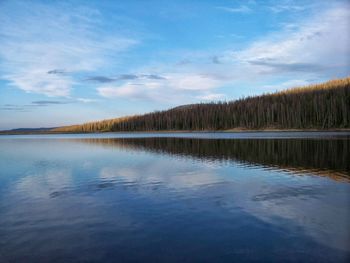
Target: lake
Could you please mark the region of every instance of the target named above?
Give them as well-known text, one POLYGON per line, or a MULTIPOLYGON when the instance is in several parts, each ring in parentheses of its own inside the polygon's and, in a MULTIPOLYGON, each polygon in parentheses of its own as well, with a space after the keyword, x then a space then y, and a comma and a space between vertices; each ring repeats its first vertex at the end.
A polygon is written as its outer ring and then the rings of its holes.
POLYGON ((247 133, 119 133, 68 135, 24 135, 0 136, 0 262, 242 262, 350 262, 350 132, 247 132, 247 133))

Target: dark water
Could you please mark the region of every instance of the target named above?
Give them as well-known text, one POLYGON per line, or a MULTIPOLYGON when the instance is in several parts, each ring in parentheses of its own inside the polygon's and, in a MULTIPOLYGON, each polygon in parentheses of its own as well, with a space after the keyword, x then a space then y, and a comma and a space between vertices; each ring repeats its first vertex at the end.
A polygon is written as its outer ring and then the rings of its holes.
POLYGON ((346 133, 264 133, 208 134, 142 134, 26 136, 0 136, 0 262, 241 262, 301 262, 350 262, 350 136, 346 133))

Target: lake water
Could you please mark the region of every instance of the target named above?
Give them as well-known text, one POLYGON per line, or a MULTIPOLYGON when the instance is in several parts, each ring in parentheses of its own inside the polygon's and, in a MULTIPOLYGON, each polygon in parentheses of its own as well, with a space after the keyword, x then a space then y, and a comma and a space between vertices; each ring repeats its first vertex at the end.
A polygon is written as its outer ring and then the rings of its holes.
POLYGON ((264 132, 260 133, 138 133, 130 134, 44 135, 0 136, 0 262, 242 262, 261 261, 276 262, 350 262, 350 134, 345 132, 286 132, 276 133, 264 132))

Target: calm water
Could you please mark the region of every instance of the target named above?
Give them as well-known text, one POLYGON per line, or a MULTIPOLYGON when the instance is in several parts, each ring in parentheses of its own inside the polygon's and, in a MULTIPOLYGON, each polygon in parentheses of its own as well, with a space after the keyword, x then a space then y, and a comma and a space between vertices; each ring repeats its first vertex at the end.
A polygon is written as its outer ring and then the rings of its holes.
POLYGON ((270 133, 132 134, 74 135, 0 136, 0 262, 233 262, 257 261, 310 262, 348 262, 350 258, 350 135, 346 133, 283 133, 270 133))

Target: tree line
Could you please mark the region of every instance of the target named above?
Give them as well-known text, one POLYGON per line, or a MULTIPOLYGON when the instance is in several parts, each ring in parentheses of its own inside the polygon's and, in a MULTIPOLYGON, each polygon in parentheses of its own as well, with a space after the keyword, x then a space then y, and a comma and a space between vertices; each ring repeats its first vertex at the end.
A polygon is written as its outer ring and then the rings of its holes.
POLYGON ((274 93, 248 97, 233 101, 227 102, 220 102, 204 103, 181 106, 168 110, 120 118, 87 123, 80 125, 67 126, 58 128, 51 130, 54 132, 94 132, 117 131, 133 131, 194 130, 198 131, 211 130, 250 129, 266 129, 270 128, 279 129, 317 129, 350 128, 350 77, 346 78, 333 80, 323 83, 304 87, 288 89, 283 91, 274 93))

